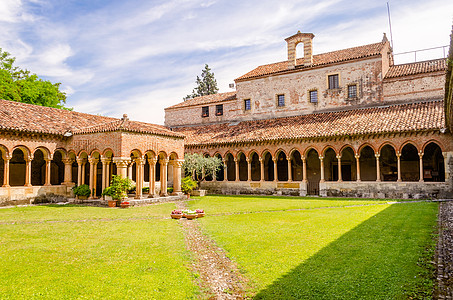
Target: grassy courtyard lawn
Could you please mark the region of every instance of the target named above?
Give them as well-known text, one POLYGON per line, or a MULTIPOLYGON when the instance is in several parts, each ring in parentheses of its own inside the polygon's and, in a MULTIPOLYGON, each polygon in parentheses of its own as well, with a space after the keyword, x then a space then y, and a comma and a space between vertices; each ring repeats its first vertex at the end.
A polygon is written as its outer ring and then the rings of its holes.
POLYGON ((425 251, 425 246, 433 248, 434 242, 432 237, 436 224, 437 203, 425 203, 384 204, 358 207, 343 207, 362 202, 370 205, 375 201, 309 200, 293 198, 272 198, 264 199, 248 197, 230 197, 217 196, 193 201, 190 206, 204 208, 208 215, 199 221, 203 225, 204 231, 226 250, 230 258, 237 262, 241 270, 250 281, 252 288, 249 294, 256 294, 256 299, 406 299, 417 290, 429 293, 432 289, 433 282, 426 273, 426 269, 418 265, 420 258, 431 253, 425 251), (315 208, 325 207, 321 209, 269 212, 273 210, 295 208, 315 208), (223 213, 228 211, 256 213, 210 216, 210 214, 223 213))
POLYGON ((186 267, 189 263, 189 256, 185 249, 183 235, 177 222, 162 217, 168 217, 169 212, 176 207, 173 203, 126 209, 113 209, 93 207, 48 206, 0 209, 0 299, 189 299, 196 298, 199 291, 197 286, 193 283, 192 276, 186 267))

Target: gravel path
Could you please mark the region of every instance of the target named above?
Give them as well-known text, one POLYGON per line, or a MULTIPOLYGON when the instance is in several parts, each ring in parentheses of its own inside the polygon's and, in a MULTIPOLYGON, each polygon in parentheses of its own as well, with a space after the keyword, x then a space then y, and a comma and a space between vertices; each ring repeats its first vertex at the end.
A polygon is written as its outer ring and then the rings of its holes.
POLYGON ((453 201, 449 201, 440 203, 439 210, 439 237, 436 254, 437 270, 437 278, 438 286, 434 296, 435 299, 453 299, 453 201))
MULTIPOLYGON (((188 220, 183 218, 179 221, 184 231, 185 241, 187 249, 194 255, 194 261, 192 264, 192 269, 195 274, 199 274, 199 284, 209 299, 245 299, 246 296, 245 291, 247 287, 247 281, 241 276, 235 263, 228 258, 224 250, 216 245, 215 242, 203 234, 198 220, 188 220)), ((180 203, 180 208, 185 210, 185 203, 180 203)))

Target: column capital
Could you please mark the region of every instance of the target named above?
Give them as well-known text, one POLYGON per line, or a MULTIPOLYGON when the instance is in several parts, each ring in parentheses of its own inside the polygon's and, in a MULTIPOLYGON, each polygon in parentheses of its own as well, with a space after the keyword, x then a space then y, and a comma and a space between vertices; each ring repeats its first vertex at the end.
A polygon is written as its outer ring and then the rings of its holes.
POLYGON ((246 157, 246 161, 247 163, 251 163, 251 162, 250 158, 246 157))
POLYGON ((259 161, 260 163, 264 162, 264 159, 260 157, 259 156, 259 161))
POLYGON ((169 160, 170 159, 165 158, 161 158, 160 160, 159 158, 159 163, 166 165, 168 164, 169 160))
POLYGON ((80 165, 84 164, 85 162, 86 164, 86 160, 83 158, 76 158, 76 162, 80 165))
POLYGON ((185 160, 183 159, 179 159, 181 160, 173 160, 173 165, 178 168, 181 168, 185 160))
POLYGON ((423 158, 424 153, 421 151, 420 150, 418 154, 420 158, 423 158))
POLYGON ((3 157, 4 160, 7 161, 11 160, 12 158, 12 154, 5 154, 3 157))
POLYGON ((336 158, 340 160, 341 160, 342 155, 341 157, 341 155, 336 155, 336 158))
POLYGON ((90 157, 88 160, 90 164, 94 164, 93 165, 98 163, 99 159, 98 159, 94 157, 90 157))
POLYGON ((235 157, 234 156, 233 160, 236 164, 238 161, 239 160, 235 157))
POLYGON ((130 158, 126 157, 115 157, 114 156, 113 161, 117 166, 118 167, 122 168, 126 168, 128 164, 131 160, 130 158))
POLYGON ((47 163, 52 161, 52 159, 50 158, 44 158, 44 161, 47 163))
POLYGON ((401 153, 400 152, 396 152, 396 157, 399 158, 401 157, 401 153))
POLYGON ((24 160, 27 162, 29 162, 33 160, 33 155, 27 155, 25 156, 24 154, 24 160))
POLYGON ((152 166, 156 164, 158 160, 158 159, 154 157, 152 158, 148 158, 148 163, 152 166))
POLYGON ((102 163, 103 164, 107 164, 111 162, 112 160, 111 158, 107 157, 101 157, 101 159, 100 159, 102 163))
POLYGON ((67 159, 62 159, 62 162, 66 165, 72 164, 74 160, 69 158, 65 158, 67 159))
POLYGON ((377 153, 375 155, 376 159, 379 159, 380 155, 381 154, 377 153))
POLYGON ((321 162, 324 158, 324 156, 319 156, 319 160, 321 160, 321 162))

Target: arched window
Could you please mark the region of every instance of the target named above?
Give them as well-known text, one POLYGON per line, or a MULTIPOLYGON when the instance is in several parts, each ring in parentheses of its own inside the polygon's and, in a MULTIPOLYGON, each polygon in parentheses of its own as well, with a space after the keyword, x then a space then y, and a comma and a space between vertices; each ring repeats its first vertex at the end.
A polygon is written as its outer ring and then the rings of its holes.
POLYGON ((288 163, 286 155, 283 151, 280 151, 277 156, 277 171, 278 181, 288 181, 288 163))
POLYGON ((431 142, 426 146, 424 150, 423 161, 423 173, 424 181, 441 182, 445 182, 445 170, 444 159, 441 148, 435 143, 431 142))

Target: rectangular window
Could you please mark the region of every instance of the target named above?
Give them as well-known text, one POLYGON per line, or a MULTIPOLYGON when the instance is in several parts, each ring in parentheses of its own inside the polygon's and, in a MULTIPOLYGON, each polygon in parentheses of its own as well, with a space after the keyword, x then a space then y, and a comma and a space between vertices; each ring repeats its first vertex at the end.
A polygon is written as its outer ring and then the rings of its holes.
POLYGON ((203 106, 202 109, 202 117, 209 117, 209 106, 203 106))
POLYGON ((216 113, 215 111, 216 116, 220 116, 223 115, 223 104, 219 104, 221 105, 216 105, 216 113))
POLYGON ((310 102, 313 103, 317 103, 318 101, 318 91, 316 90, 311 91, 309 92, 310 102))
POLYGON ((331 89, 335 89, 339 88, 339 75, 337 74, 333 75, 328 75, 328 88, 331 89))
POLYGON ((349 85, 348 88, 348 97, 349 99, 353 99, 357 98, 357 85, 349 85))
POLYGON ((277 95, 277 105, 278 107, 282 107, 285 106, 285 96, 283 95, 277 95))
POLYGON ((246 111, 251 110, 251 100, 249 99, 245 99, 244 102, 244 110, 246 111))

